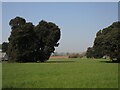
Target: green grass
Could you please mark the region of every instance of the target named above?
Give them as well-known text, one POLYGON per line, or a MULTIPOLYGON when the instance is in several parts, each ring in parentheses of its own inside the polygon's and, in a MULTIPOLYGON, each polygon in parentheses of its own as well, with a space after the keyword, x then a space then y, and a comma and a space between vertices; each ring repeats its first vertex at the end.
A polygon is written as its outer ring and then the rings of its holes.
POLYGON ((0 90, 2 87, 2 63, 0 63, 0 90))
POLYGON ((110 63, 100 62, 106 60, 98 59, 52 59, 50 60, 49 60, 45 63, 4 63, 2 64, 3 68, 3 85, 2 83, 3 88, 117 88, 118 86, 118 64, 116 63, 110 63))

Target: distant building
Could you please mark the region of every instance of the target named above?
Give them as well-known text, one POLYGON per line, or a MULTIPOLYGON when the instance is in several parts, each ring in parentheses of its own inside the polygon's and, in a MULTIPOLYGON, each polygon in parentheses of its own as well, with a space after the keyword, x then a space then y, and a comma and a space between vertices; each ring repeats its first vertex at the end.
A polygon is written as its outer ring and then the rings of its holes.
POLYGON ((6 53, 2 53, 2 61, 8 61, 8 55, 6 53))
POLYGON ((8 61, 8 57, 6 53, 2 53, 2 51, 0 51, 0 62, 3 61, 8 61))
POLYGON ((105 59, 109 59, 110 57, 106 55, 101 58, 105 59))

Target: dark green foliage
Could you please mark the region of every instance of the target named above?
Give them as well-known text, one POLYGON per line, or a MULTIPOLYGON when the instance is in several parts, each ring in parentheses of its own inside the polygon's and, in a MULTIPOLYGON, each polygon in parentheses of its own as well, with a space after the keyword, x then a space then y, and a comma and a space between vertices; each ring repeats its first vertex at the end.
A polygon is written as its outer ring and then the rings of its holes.
POLYGON ((35 43, 36 37, 36 36, 33 28, 35 27, 31 24, 33 23, 25 23, 25 24, 18 28, 14 29, 13 30, 9 39, 10 40, 9 43, 8 54, 9 60, 20 62, 25 62, 29 61, 30 62, 34 61, 34 55, 33 57, 35 48, 36 41, 35 43))
POLYGON ((6 52, 7 54, 8 43, 7 42, 3 42, 1 46, 2 48, 2 52, 6 52))
POLYGON ((94 56, 94 49, 92 47, 88 47, 86 54, 87 58, 93 58, 94 56))
POLYGON ((109 56, 113 61, 113 59, 117 59, 120 57, 119 54, 119 50, 118 52, 119 48, 118 48, 120 43, 119 40, 120 36, 119 31, 120 33, 119 28, 120 30, 120 22, 114 22, 112 25, 102 30, 100 35, 97 36, 94 42, 94 46, 93 47, 98 50, 99 50, 100 55, 102 52, 102 55, 106 55, 109 56))
POLYGON ((2 49, 2 44, 0 44, 0 49, 2 49))
POLYGON ((97 32, 93 47, 94 51, 97 55, 98 56, 92 56, 96 58, 96 57, 100 58, 104 56, 105 55, 109 56, 111 59, 112 60, 117 60, 115 59, 120 60, 120 22, 114 22, 112 25, 106 28, 104 28, 104 29, 97 32))
POLYGON ((20 17, 15 17, 17 18, 11 19, 11 22, 10 20, 9 25, 13 28, 11 29, 15 29, 21 26, 22 24, 23 26, 26 22, 25 19, 24 19, 20 17))
POLYGON ((60 44, 58 43, 57 43, 60 38, 60 29, 55 24, 50 22, 48 24, 47 22, 42 20, 39 24, 39 26, 38 24, 35 28, 35 31, 39 41, 37 42, 39 42, 38 45, 39 43, 38 47, 39 45, 37 52, 38 50, 37 54, 42 56, 39 57, 40 60, 44 59, 42 60, 45 60, 49 59, 49 58, 51 54, 52 53, 53 53, 55 49, 54 46, 58 46, 60 44))
POLYGON ((67 55, 70 57, 68 58, 83 58, 85 55, 85 53, 80 53, 82 54, 76 53, 71 54, 67 55))
POLYGON ((17 18, 11 20, 9 24, 11 25, 12 30, 11 34, 9 38, 8 55, 8 57, 9 61, 14 62, 34 62, 38 61, 43 62, 46 60, 48 60, 51 54, 52 53, 53 53, 55 49, 54 47, 59 45, 57 43, 60 38, 60 29, 55 24, 50 22, 48 24, 47 22, 42 20, 37 26, 35 26, 31 23, 26 23, 25 19, 19 17, 15 17, 17 18))
POLYGON ((103 56, 103 54, 99 52, 101 51, 97 48, 89 47, 88 48, 86 54, 87 58, 102 58, 103 56))

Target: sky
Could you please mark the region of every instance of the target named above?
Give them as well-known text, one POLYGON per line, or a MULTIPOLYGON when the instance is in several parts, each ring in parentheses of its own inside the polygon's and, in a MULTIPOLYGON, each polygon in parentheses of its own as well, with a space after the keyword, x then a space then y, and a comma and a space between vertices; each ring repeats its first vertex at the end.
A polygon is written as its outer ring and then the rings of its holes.
POLYGON ((0 44, 2 41, 2 9, 1 6, 2 8, 2 3, 0 1, 0 44))
POLYGON ((59 41, 60 45, 56 48, 56 52, 60 52, 58 53, 64 52, 79 53, 84 52, 88 49, 87 48, 92 46, 95 38, 96 32, 112 24, 113 22, 118 21, 118 3, 116 2, 2 2, 2 42, 7 41, 8 38, 10 34, 11 30, 9 25, 9 21, 17 16, 19 16, 26 19, 27 22, 31 22, 35 25, 36 25, 42 20, 44 20, 48 22, 53 22, 58 25, 61 30, 61 38, 59 41))

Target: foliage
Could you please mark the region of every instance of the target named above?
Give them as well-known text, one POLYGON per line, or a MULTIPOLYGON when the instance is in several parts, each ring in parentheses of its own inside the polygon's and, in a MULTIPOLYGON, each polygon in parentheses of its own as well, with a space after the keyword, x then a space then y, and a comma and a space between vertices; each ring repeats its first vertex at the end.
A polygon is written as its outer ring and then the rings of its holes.
POLYGON ((94 58, 94 53, 95 55, 94 51, 95 50, 91 47, 88 47, 86 54, 87 58, 94 58))
POLYGON ((41 20, 43 21, 39 22, 39 24, 35 27, 35 31, 38 38, 38 43, 37 52, 36 52, 38 56, 38 61, 40 58, 41 62, 43 59, 43 61, 49 59, 49 58, 51 54, 52 53, 53 53, 55 49, 54 46, 56 47, 60 44, 58 43, 57 43, 60 38, 60 29, 57 27, 59 26, 57 26, 53 23, 50 22, 46 23, 48 22, 41 20))
POLYGON ((88 47, 86 54, 87 58, 102 58, 103 56, 104 55, 100 53, 100 49, 96 49, 92 47, 88 47))
POLYGON ((76 53, 72 53, 74 54, 69 54, 69 58, 81 58, 85 56, 85 53, 80 53, 82 54, 76 53))
POLYGON ((35 26, 31 23, 30 22, 26 22, 26 20, 20 17, 17 17, 13 19, 12 18, 9 24, 11 27, 12 31, 10 36, 8 40, 9 40, 8 51, 7 49, 8 54, 8 58, 10 62, 34 62, 38 61, 43 62, 46 60, 48 60, 51 54, 52 53, 53 53, 55 49, 54 47, 56 47, 60 44, 57 43, 60 38, 60 28, 59 30, 58 26, 51 22, 42 21, 41 20, 37 26, 35 26))
MULTIPOLYGON (((96 57, 100 58, 104 56, 105 55, 109 56, 111 59, 112 60, 116 59, 119 60, 120 60, 120 38, 119 40, 120 36, 120 29, 119 31, 120 27, 120 22, 114 22, 113 24, 106 28, 104 28, 104 29, 97 32, 96 37, 94 41, 94 44, 92 48, 93 48, 94 52, 94 54, 90 53, 87 55, 91 54, 93 56, 91 57, 96 57)), ((91 51, 90 50, 90 48, 88 48, 87 52, 91 51)))
POLYGON ((71 54, 70 53, 69 58, 79 58, 79 54, 71 54))
POLYGON ((2 44, 0 44, 0 49, 2 49, 2 44))
POLYGON ((1 46, 2 48, 2 52, 6 52, 7 54, 8 42, 3 42, 1 46))

